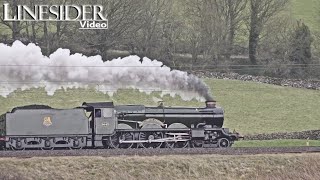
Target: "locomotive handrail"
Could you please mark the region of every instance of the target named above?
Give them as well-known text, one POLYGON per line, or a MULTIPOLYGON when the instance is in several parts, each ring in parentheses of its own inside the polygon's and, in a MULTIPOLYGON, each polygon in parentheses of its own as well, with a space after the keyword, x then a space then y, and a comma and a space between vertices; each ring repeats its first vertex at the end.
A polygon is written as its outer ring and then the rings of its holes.
POLYGON ((130 120, 118 119, 118 121, 122 122, 126 122, 139 124, 139 125, 143 123, 142 121, 134 121, 130 120))
POLYGON ((205 123, 201 123, 197 124, 196 128, 199 128, 199 126, 205 126, 207 124, 205 123))

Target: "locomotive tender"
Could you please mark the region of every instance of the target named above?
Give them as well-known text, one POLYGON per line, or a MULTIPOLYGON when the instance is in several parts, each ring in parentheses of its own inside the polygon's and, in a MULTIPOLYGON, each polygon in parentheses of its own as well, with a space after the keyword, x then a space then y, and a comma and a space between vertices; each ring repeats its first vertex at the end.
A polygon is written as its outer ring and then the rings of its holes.
POLYGON ((126 105, 114 106, 113 102, 91 103, 83 103, 82 106, 72 109, 54 109, 48 106, 34 105, 14 108, 11 112, 6 113, 0 116, 0 145, 1 149, 11 149, 15 150, 34 149, 39 149, 48 150, 56 148, 68 148, 72 149, 91 148, 158 148, 162 147, 171 148, 202 147, 231 147, 232 143, 242 137, 237 133, 231 133, 227 128, 223 128, 224 116, 223 109, 215 106, 215 101, 207 101, 205 108, 165 107, 162 103, 157 107, 146 107, 142 105, 126 105))

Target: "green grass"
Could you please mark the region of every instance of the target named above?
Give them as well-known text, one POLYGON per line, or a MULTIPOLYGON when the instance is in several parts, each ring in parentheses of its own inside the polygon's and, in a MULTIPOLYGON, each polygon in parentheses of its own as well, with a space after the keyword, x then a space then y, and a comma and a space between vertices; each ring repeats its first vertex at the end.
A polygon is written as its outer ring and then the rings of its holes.
POLYGON ((316 141, 318 140, 265 140, 261 141, 255 140, 251 140, 253 141, 237 141, 234 145, 233 147, 292 147, 311 146, 320 146, 320 140, 316 141))
POLYGON ((314 31, 318 31, 320 28, 320 4, 318 0, 291 0, 291 4, 293 17, 297 19, 297 20, 301 20, 300 19, 305 23, 314 31))
POLYGON ((263 84, 259 84, 252 82, 247 82, 232 80, 208 80, 207 82, 212 88, 216 98, 225 110, 226 120, 226 126, 239 131, 244 134, 266 133, 277 132, 297 131, 319 129, 320 127, 320 113, 319 109, 320 95, 320 91, 307 90, 263 84))
MULTIPOLYGON (((319 109, 320 95, 320 91, 293 88, 247 82, 232 80, 225 80, 205 79, 206 83, 210 86, 215 97, 219 105, 223 107, 225 111, 225 126, 238 131, 242 134, 251 134, 281 132, 289 132, 320 129, 320 113, 319 109)), ((117 104, 133 104, 156 105, 158 103, 154 101, 154 97, 161 98, 158 92, 148 95, 135 90, 121 90, 112 97, 95 91, 94 89, 86 90, 78 90, 74 89, 66 91, 60 90, 53 96, 48 96, 43 89, 33 89, 26 91, 18 91, 10 95, 6 98, 0 97, 0 112, 3 113, 17 106, 32 104, 46 104, 58 108, 68 108, 80 106, 82 102, 90 102, 113 101, 117 104)), ((167 106, 204 106, 203 102, 194 101, 186 102, 179 98, 171 98, 169 95, 162 98, 167 106)))

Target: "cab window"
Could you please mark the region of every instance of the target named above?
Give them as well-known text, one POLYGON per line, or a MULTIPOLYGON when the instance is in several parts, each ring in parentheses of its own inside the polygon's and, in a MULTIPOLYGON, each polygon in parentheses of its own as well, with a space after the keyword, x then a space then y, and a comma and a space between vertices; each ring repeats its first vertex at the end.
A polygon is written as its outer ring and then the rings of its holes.
POLYGON ((113 109, 111 108, 107 108, 103 109, 103 117, 105 118, 109 118, 113 117, 113 109))
POLYGON ((95 116, 96 118, 100 118, 101 116, 101 109, 95 109, 95 116))

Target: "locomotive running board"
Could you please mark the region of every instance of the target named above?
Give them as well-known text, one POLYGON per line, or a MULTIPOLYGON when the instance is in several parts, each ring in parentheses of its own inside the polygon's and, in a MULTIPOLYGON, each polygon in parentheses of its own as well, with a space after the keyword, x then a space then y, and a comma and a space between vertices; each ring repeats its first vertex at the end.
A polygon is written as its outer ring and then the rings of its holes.
MULTIPOLYGON (((119 140, 120 145, 121 144, 132 143, 156 143, 171 142, 185 142, 190 140, 189 137, 180 137, 183 138, 189 138, 187 139, 168 138, 157 139, 141 140, 137 140, 127 141, 119 140)), ((186 134, 184 133, 179 133, 182 134, 186 134)))
POLYGON ((153 131, 162 132, 176 132, 174 131, 181 132, 187 132, 191 130, 190 128, 175 128, 171 129, 165 128, 167 129, 159 128, 152 128, 148 129, 116 129, 117 132, 134 132, 132 133, 137 132, 155 132, 153 131))
POLYGON ((184 142, 189 141, 189 139, 181 140, 168 140, 162 139, 159 139, 155 140, 142 140, 126 141, 121 141, 120 139, 119 143, 121 144, 132 143, 156 143, 171 142, 184 142))

